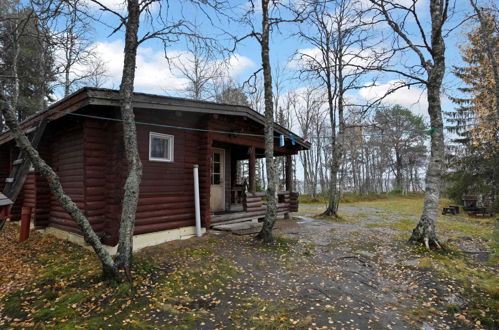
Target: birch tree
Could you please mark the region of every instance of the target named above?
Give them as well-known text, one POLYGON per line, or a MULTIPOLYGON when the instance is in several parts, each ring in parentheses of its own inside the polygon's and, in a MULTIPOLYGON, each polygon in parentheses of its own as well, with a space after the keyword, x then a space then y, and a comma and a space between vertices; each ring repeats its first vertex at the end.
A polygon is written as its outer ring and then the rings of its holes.
POLYGON ((450 0, 429 0, 427 9, 429 14, 430 22, 429 28, 423 23, 418 7, 418 0, 413 0, 406 4, 398 1, 378 0, 370 0, 374 10, 388 26, 394 36, 393 53, 399 61, 404 55, 404 60, 400 64, 382 70, 397 75, 410 84, 424 86, 427 91, 428 111, 431 127, 431 153, 427 170, 425 184, 425 195, 423 212, 417 225, 414 229, 409 241, 414 244, 423 244, 428 248, 440 248, 440 244, 436 234, 435 228, 438 210, 445 150, 441 103, 441 91, 445 70, 445 27, 449 20, 450 0), (409 58, 407 52, 411 53, 409 58))
POLYGON ((92 32, 90 19, 84 14, 79 11, 73 9, 73 8, 86 6, 81 0, 66 0, 68 3, 63 3, 60 9, 59 20, 60 24, 64 26, 63 30, 56 34, 55 39, 55 48, 58 53, 57 66, 58 66, 59 82, 63 89, 65 97, 82 85, 96 85, 95 81, 106 75, 106 68, 104 63, 98 58, 94 47, 88 37, 92 32))
POLYGON ((172 67, 179 72, 178 76, 187 80, 188 83, 185 90, 190 98, 197 100, 207 99, 209 96, 210 84, 212 84, 219 78, 221 78, 224 67, 224 62, 216 57, 215 53, 217 49, 216 44, 209 39, 199 38, 200 34, 196 32, 195 35, 187 37, 187 49, 188 53, 181 55, 181 58, 177 58, 171 59, 172 67))
POLYGON ((274 241, 272 233, 277 214, 277 194, 278 174, 274 157, 274 107, 273 88, 272 71, 270 53, 270 38, 273 30, 278 24, 296 22, 301 20, 300 10, 287 6, 280 2, 268 0, 261 0, 259 11, 255 6, 254 2, 250 1, 250 9, 241 19, 245 25, 250 26, 251 32, 242 38, 237 38, 237 42, 240 42, 247 38, 254 38, 257 42, 260 48, 261 68, 258 72, 262 70, 263 76, 263 83, 265 127, 265 162, 267 181, 266 195, 267 203, 265 216, 263 226, 256 238, 266 243, 270 243, 274 241), (281 10, 290 12, 290 18, 283 17, 281 10), (257 21, 253 18, 258 11, 259 20, 257 21), (255 26, 256 21, 260 26, 255 26))
POLYGON ((384 56, 376 55, 371 51, 377 44, 372 34, 372 28, 374 21, 368 17, 362 1, 340 0, 315 0, 308 3, 310 13, 307 22, 298 34, 301 39, 314 47, 314 51, 299 51, 296 56, 301 65, 300 72, 308 77, 319 80, 326 90, 331 130, 331 137, 332 159, 329 165, 330 173, 328 206, 323 214, 329 216, 337 216, 340 194, 338 177, 344 152, 343 137, 345 130, 345 109, 347 105, 347 92, 358 89, 364 86, 363 78, 374 67, 379 66, 384 56))
MULTIPOLYGON (((142 175, 142 165, 138 151, 137 136, 133 103, 133 94, 136 66, 137 48, 143 43, 152 39, 160 40, 164 45, 165 49, 178 40, 183 36, 192 36, 193 27, 181 17, 175 18, 169 16, 168 3, 163 7, 159 1, 141 0, 127 0, 127 15, 125 16, 107 7, 105 3, 98 0, 91 0, 103 10, 111 13, 118 17, 120 24, 113 32, 119 31, 120 27, 125 26, 125 40, 123 72, 120 87, 120 107, 123 130, 124 145, 128 168, 127 178, 125 182, 122 206, 118 247, 114 262, 115 266, 114 272, 119 274, 125 273, 129 278, 132 264, 133 238, 136 212, 139 198, 140 186, 142 175), (149 15, 148 20, 152 24, 146 32, 139 37, 139 27, 141 20, 141 15, 149 15), (153 3, 157 3, 159 7, 155 19, 149 8, 153 3)), ((205 7, 219 10, 223 3, 219 1, 202 1, 192 0, 187 3, 205 12, 205 7)))
POLYGON ((296 107, 292 108, 300 129, 301 136, 305 137, 314 136, 314 142, 311 146, 310 150, 303 151, 299 153, 300 162, 302 163, 304 174, 304 192, 310 195, 314 200, 317 196, 319 183, 319 175, 322 165, 322 156, 324 149, 322 136, 326 136, 326 124, 327 122, 323 96, 320 89, 308 87, 299 95, 300 99, 297 103, 296 107))

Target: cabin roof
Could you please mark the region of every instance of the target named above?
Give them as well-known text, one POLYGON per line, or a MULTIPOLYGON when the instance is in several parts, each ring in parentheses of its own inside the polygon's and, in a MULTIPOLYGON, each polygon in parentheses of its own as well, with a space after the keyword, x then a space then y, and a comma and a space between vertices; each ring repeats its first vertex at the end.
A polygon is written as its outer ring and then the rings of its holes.
MULTIPOLYGON (((144 93, 134 93, 133 98, 133 104, 134 108, 141 108, 162 111, 176 111, 237 116, 243 118, 247 118, 264 126, 265 117, 261 114, 248 107, 244 106, 181 98, 144 93)), ((84 87, 72 94, 54 103, 46 110, 39 112, 23 121, 21 124, 22 129, 28 130, 41 120, 46 118, 52 121, 60 118, 77 111, 89 105, 119 107, 120 103, 119 91, 111 89, 84 87)), ((293 135, 298 146, 305 150, 310 148, 310 144, 300 137, 289 130, 274 122, 274 129, 275 133, 287 136, 293 135)), ((0 135, 0 145, 1 145, 13 139, 8 131, 0 135)))

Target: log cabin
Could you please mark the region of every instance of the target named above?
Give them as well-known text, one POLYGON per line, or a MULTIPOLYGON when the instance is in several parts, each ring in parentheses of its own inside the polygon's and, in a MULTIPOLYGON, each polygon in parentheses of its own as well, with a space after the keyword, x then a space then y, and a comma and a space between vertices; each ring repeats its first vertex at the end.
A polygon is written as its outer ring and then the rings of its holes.
MULTIPOLYGON (((265 215, 264 194, 256 191, 256 160, 264 157, 264 116, 247 107, 140 93, 135 93, 133 106, 136 118, 139 152, 144 167, 135 226, 134 241, 135 249, 192 236, 195 230, 193 166, 199 165, 199 191, 201 222, 204 229, 225 222, 260 219, 265 215), (240 172, 241 163, 247 164, 243 176, 240 172)), ((24 121, 22 127, 28 135, 38 135, 36 145, 41 156, 58 174, 64 189, 83 211, 104 244, 112 249, 118 241, 121 205, 127 166, 124 153, 119 94, 116 90, 96 88, 83 88, 24 121)), ((84 245, 78 226, 53 197, 45 179, 28 166, 23 177, 19 174, 13 179, 15 168, 24 160, 8 131, 0 135, 0 190, 5 192, 14 180, 22 180, 14 197, 15 202, 11 209, 11 221, 19 219, 22 207, 31 207, 33 227, 59 237, 84 245)), ((292 189, 292 156, 310 147, 308 143, 285 128, 275 124, 275 156, 285 160, 285 191, 278 193, 278 215, 285 215, 298 209, 298 194, 292 189), (285 137, 283 145, 280 135, 285 137)))

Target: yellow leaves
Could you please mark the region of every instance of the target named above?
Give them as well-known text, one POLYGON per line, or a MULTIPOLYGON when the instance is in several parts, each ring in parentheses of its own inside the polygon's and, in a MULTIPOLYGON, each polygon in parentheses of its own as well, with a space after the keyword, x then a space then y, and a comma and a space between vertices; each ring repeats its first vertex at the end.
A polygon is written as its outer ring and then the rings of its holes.
POLYGON ((471 142, 471 146, 475 148, 486 157, 489 157, 498 150, 499 146, 498 135, 499 137, 499 126, 497 123, 496 84, 493 73, 492 66, 486 54, 486 50, 487 44, 477 26, 472 32, 468 34, 469 43, 461 49, 464 61, 466 66, 457 69, 456 74, 469 87, 463 90, 469 94, 469 102, 464 103, 468 107, 475 122, 467 120, 468 124, 477 124, 469 130, 471 142))

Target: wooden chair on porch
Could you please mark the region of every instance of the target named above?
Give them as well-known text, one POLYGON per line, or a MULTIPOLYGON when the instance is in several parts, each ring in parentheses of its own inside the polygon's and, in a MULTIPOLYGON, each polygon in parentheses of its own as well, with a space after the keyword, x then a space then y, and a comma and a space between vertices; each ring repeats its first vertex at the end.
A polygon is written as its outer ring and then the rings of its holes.
POLYGON ((247 190, 247 180, 245 179, 242 184, 234 184, 231 188, 231 203, 234 204, 242 204, 247 190))

